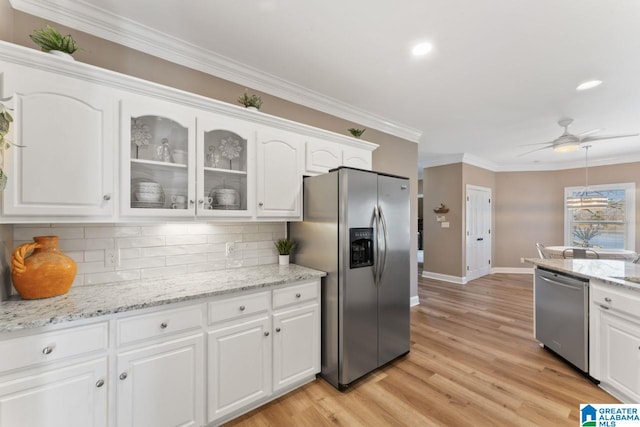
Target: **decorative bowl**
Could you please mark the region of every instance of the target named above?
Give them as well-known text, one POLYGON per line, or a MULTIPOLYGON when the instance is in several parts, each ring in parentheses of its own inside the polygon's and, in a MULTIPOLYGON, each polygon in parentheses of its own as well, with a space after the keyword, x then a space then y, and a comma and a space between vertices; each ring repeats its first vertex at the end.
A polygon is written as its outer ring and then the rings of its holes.
POLYGON ((215 198, 218 204, 223 205, 231 205, 235 204, 237 196, 237 191, 233 189, 219 189, 215 191, 215 198))
POLYGON ((161 192, 135 192, 135 196, 137 200, 137 201, 146 202, 157 202, 161 200, 162 194, 161 192))

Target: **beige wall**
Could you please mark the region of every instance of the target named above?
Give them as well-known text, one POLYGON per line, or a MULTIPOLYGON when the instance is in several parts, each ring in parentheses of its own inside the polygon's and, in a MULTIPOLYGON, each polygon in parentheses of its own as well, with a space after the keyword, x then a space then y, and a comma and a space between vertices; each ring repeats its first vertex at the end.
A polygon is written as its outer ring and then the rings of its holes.
POLYGON ((463 277, 463 246, 462 241, 463 231, 462 227, 464 218, 463 205, 462 163, 426 168, 423 172, 423 200, 424 210, 423 231, 424 271, 459 277, 463 277), (440 223, 436 221, 436 214, 432 211, 442 203, 451 209, 446 215, 446 219, 450 224, 450 228, 441 228, 440 223))
MULTIPOLYGON (((53 23, 62 34, 71 33, 83 49, 73 55, 79 61, 159 83, 227 102, 235 104, 238 96, 244 92, 244 87, 216 77, 180 66, 163 60, 57 24, 53 23)), ((365 139, 381 145, 373 154, 373 166, 375 170, 409 177, 411 181, 411 275, 411 295, 417 297, 417 144, 369 128, 364 135, 365 139)), ((262 112, 343 134, 347 134, 346 128, 363 126, 310 109, 264 93, 258 93, 264 101, 262 112)), ((28 36, 34 29, 45 27, 47 21, 18 11, 10 11, 8 0, 0 0, 0 38, 21 45, 36 48, 28 36)))
MULTIPOLYGON (((564 188, 585 185, 585 168, 579 168, 556 171, 522 172, 493 172, 470 165, 458 163, 424 169, 424 207, 426 215, 424 225, 425 271, 459 277, 464 277, 465 242, 464 237, 464 192, 467 184, 491 188, 493 200, 492 225, 492 266, 499 268, 517 268, 530 267, 520 263, 520 258, 537 257, 535 242, 547 245, 562 245, 564 241, 564 188), (440 229, 431 210, 441 202, 452 208, 446 219, 452 224, 450 229, 440 229), (458 209, 446 201, 459 198, 461 203, 458 209), (460 230, 459 240, 455 237, 460 230)), ((594 185, 633 182, 636 186, 636 224, 635 249, 640 252, 640 162, 589 168, 589 184, 594 185)))
MULTIPOLYGON (((526 267, 520 263, 520 257, 537 257, 534 243, 539 242, 548 245, 560 245, 564 243, 564 210, 563 200, 565 187, 580 186, 585 185, 585 168, 558 171, 528 172, 505 172, 496 174, 497 189, 495 198, 496 228, 494 239, 495 260, 494 267, 526 267)), ((638 192, 640 188, 640 162, 607 166, 589 167, 589 183, 593 185, 632 182, 636 184, 636 224, 635 247, 636 251, 640 250, 640 198, 638 192)))

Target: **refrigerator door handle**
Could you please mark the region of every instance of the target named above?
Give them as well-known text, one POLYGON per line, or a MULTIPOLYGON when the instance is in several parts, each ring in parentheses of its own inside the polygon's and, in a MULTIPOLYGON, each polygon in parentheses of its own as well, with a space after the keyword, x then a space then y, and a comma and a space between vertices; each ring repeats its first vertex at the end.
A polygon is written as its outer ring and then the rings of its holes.
POLYGON ((378 281, 381 282, 384 271, 386 265, 387 255, 387 245, 388 239, 386 221, 382 208, 378 206, 378 212, 383 233, 383 237, 384 245, 383 250, 380 251, 383 257, 381 261, 378 269, 379 273, 378 281))
POLYGON ((378 206, 374 204, 374 207, 372 215, 371 224, 374 229, 376 236, 376 243, 375 256, 372 270, 374 281, 375 286, 378 287, 378 260, 380 259, 379 242, 379 217, 378 206))

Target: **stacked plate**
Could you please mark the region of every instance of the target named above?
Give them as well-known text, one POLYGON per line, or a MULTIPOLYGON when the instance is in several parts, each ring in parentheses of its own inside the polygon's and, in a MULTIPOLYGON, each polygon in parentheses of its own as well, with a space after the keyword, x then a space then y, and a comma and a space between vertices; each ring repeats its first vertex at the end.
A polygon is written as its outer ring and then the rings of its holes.
POLYGON ((164 207, 165 197, 163 188, 159 183, 145 178, 139 178, 135 179, 132 179, 131 186, 131 208, 160 208, 164 207))

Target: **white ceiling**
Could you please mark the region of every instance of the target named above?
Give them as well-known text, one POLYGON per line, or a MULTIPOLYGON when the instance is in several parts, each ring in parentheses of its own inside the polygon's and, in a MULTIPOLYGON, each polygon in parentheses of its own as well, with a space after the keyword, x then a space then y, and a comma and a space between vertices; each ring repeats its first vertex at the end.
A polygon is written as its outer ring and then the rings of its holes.
MULTIPOLYGON (((267 92, 388 132, 419 141, 419 161, 422 166, 463 159, 496 170, 557 169, 584 165, 584 151, 562 154, 547 150, 517 157, 532 148, 519 145, 551 141, 563 132, 556 122, 565 116, 576 119, 569 129, 576 134, 599 127, 606 134, 640 132, 640 3, 636 0, 407 0, 403 1, 339 0, 311 1, 289 0, 166 0, 10 0, 16 8, 267 92), (435 48, 427 57, 415 58, 409 53, 414 43, 429 40, 435 48), (600 87, 581 93, 574 89, 579 83, 595 78, 605 81, 600 87)), ((589 156, 591 165, 640 160, 640 136, 593 143, 589 156)))

